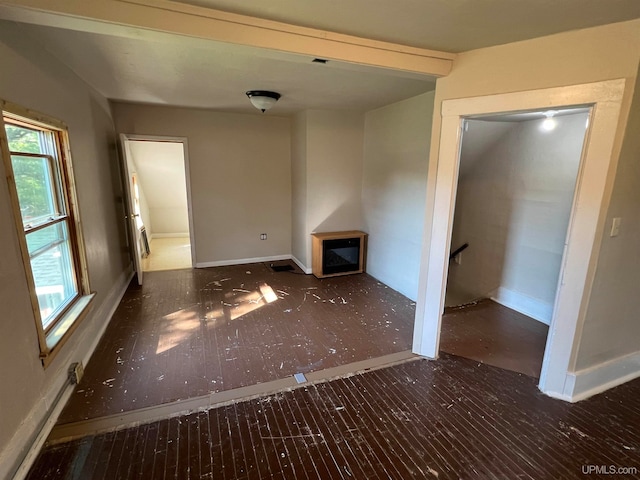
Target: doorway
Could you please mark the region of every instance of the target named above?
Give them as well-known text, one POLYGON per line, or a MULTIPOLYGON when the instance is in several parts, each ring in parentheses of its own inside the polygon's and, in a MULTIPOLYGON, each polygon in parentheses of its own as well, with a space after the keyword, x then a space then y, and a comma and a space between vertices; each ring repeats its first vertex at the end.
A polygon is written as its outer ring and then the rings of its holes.
POLYGON ((189 191, 188 160, 186 146, 186 139, 124 135, 122 139, 126 170, 129 181, 129 198, 131 217, 132 242, 135 249, 136 268, 140 285, 143 272, 192 268, 194 264, 194 246, 189 191))
POLYGON ((438 137, 433 142, 437 156, 430 166, 429 176, 434 180, 434 188, 428 193, 425 235, 420 271, 420 288, 416 309, 413 352, 435 359, 438 354, 445 297, 459 167, 459 157, 464 119, 475 116, 586 107, 591 109, 586 141, 580 164, 576 189, 572 204, 569 226, 564 246, 558 283, 538 386, 546 394, 567 400, 574 399, 575 376, 573 372, 579 333, 585 314, 583 304, 588 298, 595 270, 600 237, 605 228, 605 208, 613 179, 609 173, 615 168, 613 151, 615 135, 624 91, 625 79, 587 84, 460 99, 443 100, 441 109, 442 119, 438 137))
POLYGON ((459 170, 451 240, 440 350, 539 378, 549 324, 551 320, 582 151, 590 112, 589 108, 568 109, 469 117, 464 120, 459 163, 459 170))

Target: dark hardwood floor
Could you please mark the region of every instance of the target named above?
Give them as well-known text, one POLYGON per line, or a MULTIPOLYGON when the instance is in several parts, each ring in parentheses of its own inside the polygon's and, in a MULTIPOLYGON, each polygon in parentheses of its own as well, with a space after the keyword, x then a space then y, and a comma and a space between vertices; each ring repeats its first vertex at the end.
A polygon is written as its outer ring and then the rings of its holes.
POLYGON ((65 424, 119 413, 280 379, 299 373, 312 372, 411 349, 415 305, 410 300, 365 274, 330 278, 319 280, 310 275, 274 271, 263 263, 237 266, 155 272, 145 273, 143 287, 131 284, 85 371, 85 375, 59 418, 59 423, 65 424))
POLYGON ((28 476, 29 480, 70 479, 379 479, 536 479, 640 478, 640 378, 575 405, 545 397, 537 390, 534 378, 444 353, 438 361, 418 360, 354 376, 306 386, 261 398, 55 445, 44 448, 28 476), (594 468, 619 469, 616 475, 596 475, 594 468))
POLYGON ((485 299, 469 306, 446 308, 442 321, 440 347, 442 351, 539 378, 547 338, 548 326, 527 316, 489 300, 485 299))

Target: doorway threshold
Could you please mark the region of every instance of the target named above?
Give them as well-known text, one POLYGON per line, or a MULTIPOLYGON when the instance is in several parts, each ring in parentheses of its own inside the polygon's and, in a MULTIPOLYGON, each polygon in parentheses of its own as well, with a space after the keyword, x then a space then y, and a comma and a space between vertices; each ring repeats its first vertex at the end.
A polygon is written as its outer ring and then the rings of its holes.
POLYGON ((300 383, 298 374, 276 380, 219 392, 214 392, 204 395, 163 404, 96 418, 75 422, 55 425, 47 440, 48 445, 66 442, 82 437, 115 431, 150 423, 169 418, 258 398, 336 379, 343 378, 423 358, 408 350, 352 363, 303 374, 306 381, 300 383))

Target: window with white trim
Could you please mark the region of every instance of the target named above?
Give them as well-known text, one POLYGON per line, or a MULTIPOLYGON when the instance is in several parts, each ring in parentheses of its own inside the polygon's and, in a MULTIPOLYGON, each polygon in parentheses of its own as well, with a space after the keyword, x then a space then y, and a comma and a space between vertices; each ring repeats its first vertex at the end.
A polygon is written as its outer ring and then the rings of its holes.
POLYGON ((51 353, 71 332, 86 309, 91 298, 85 273, 85 263, 77 219, 75 196, 66 129, 56 120, 45 121, 3 110, 3 155, 9 183, 27 278, 29 284, 40 344, 40 352, 45 364, 51 353))

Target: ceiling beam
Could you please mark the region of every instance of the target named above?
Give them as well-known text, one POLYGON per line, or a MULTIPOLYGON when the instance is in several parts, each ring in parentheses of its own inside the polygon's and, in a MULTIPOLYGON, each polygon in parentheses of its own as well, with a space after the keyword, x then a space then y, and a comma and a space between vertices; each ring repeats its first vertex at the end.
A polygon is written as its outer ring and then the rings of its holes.
POLYGON ((131 29, 168 33, 266 49, 393 70, 434 77, 446 76, 450 72, 455 54, 424 49, 341 34, 278 22, 165 0, 0 0, 0 17, 10 20, 69 29, 116 35, 137 36, 131 29))

